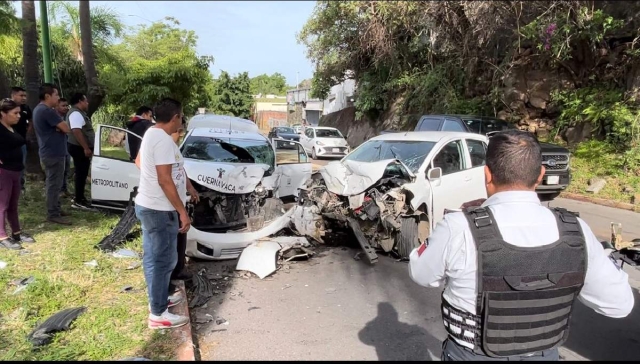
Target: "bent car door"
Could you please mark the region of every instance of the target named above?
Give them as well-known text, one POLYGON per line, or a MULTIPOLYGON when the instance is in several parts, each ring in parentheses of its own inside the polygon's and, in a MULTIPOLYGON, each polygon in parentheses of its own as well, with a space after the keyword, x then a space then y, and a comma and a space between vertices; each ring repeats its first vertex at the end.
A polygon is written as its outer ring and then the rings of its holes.
POLYGON ((470 201, 482 198, 486 198, 486 190, 485 183, 484 168, 486 157, 487 144, 484 141, 475 139, 467 138, 466 143, 469 155, 469 163, 468 167, 471 178, 469 190, 471 195, 468 197, 470 201))
POLYGON ((141 139, 139 136, 120 128, 100 124, 97 128, 94 146, 94 155, 91 162, 91 198, 93 206, 110 209, 123 210, 127 205, 134 187, 138 186, 140 173, 134 162, 130 157, 124 146, 124 137, 141 139))
POLYGON ((427 176, 431 168, 441 168, 442 174, 438 181, 430 181, 433 194, 433 225, 437 224, 443 217, 445 209, 459 209, 463 203, 470 201, 474 194, 470 189, 470 184, 472 180, 471 173, 466 166, 466 153, 462 140, 457 139, 449 142, 440 149, 431 162, 431 166, 427 170, 427 176))
POLYGON ((298 196, 298 191, 311 176, 312 170, 312 166, 306 153, 303 146, 297 142, 290 142, 295 144, 293 149, 278 149, 276 152, 276 167, 273 175, 264 179, 263 183, 273 186, 274 196, 279 198, 291 196, 298 196))

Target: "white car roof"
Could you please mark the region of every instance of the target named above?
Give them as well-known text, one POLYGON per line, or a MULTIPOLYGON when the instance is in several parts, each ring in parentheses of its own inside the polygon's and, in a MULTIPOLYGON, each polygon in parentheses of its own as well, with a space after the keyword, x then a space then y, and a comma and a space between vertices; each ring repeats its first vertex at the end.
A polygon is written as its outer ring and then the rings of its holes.
POLYGON ((460 138, 481 140, 486 142, 489 140, 486 136, 479 134, 463 132, 453 132, 431 131, 421 131, 417 132, 413 131, 408 131, 409 132, 386 133, 370 139, 368 140, 389 140, 400 141, 404 140, 411 141, 423 141, 438 142, 443 139, 460 138))
POLYGON ((187 124, 187 131, 198 128, 223 129, 228 133, 229 129, 234 130, 252 133, 260 133, 258 126, 253 121, 232 116, 211 114, 200 114, 192 117, 187 124))
POLYGON ((328 130, 338 130, 337 128, 329 127, 322 127, 314 126, 312 127, 308 127, 306 128, 311 129, 328 130))
POLYGON ((197 127, 199 128, 194 128, 190 135, 197 137, 206 137, 229 138, 239 139, 254 140, 268 140, 261 133, 249 132, 239 130, 229 129, 212 128, 206 127, 197 127))

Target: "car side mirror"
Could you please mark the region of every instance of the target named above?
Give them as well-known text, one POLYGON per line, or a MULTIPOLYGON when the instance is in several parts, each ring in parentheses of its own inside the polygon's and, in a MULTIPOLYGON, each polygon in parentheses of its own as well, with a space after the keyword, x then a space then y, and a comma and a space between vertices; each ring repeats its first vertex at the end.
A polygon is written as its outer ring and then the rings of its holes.
POLYGON ((440 167, 436 167, 436 168, 431 169, 428 171, 427 178, 431 181, 433 181, 441 178, 442 176, 442 170, 440 167))

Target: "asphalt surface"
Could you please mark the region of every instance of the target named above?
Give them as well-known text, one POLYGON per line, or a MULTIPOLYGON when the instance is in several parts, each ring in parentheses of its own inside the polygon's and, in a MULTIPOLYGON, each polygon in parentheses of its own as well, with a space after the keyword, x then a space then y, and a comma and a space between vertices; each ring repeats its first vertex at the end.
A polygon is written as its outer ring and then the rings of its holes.
MULTIPOLYGON (((440 360, 441 342, 446 337, 440 316, 440 290, 422 288, 411 281, 407 273, 407 264, 383 255, 373 267, 365 261, 353 259, 359 249, 335 247, 317 249, 317 255, 307 261, 295 262, 262 280, 255 277, 223 278, 225 267, 235 267, 235 262, 196 264, 212 273, 221 272, 219 292, 204 308, 195 309, 192 314, 201 317, 207 313, 219 322, 195 323, 195 329, 200 358, 204 360, 440 360)), ((571 334, 560 354, 566 359, 586 360, 631 360, 640 358, 640 304, 626 319, 611 319, 598 315, 578 302, 572 320, 571 334)), ((640 236, 640 214, 564 199, 558 199, 550 204, 579 212, 600 239, 608 239, 611 221, 623 223, 623 236, 629 240, 640 236)), ((637 300, 640 277, 637 270, 628 269, 637 300)), ((312 163, 325 164, 326 160, 312 163)))

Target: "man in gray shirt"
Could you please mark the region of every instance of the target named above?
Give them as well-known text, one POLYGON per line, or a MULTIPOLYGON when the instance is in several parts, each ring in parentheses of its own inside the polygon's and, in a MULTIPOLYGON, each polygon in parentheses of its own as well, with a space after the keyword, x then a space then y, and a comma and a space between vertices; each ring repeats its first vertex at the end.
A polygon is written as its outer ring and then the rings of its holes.
POLYGON ((70 130, 69 126, 65 123, 55 109, 60 98, 57 86, 46 82, 39 89, 39 96, 40 102, 33 111, 33 122, 38 142, 40 159, 45 168, 46 180, 46 191, 47 221, 64 225, 71 225, 70 221, 64 217, 69 215, 63 212, 60 205, 60 192, 63 182, 65 167, 65 159, 67 152, 67 139, 66 135, 70 130))

